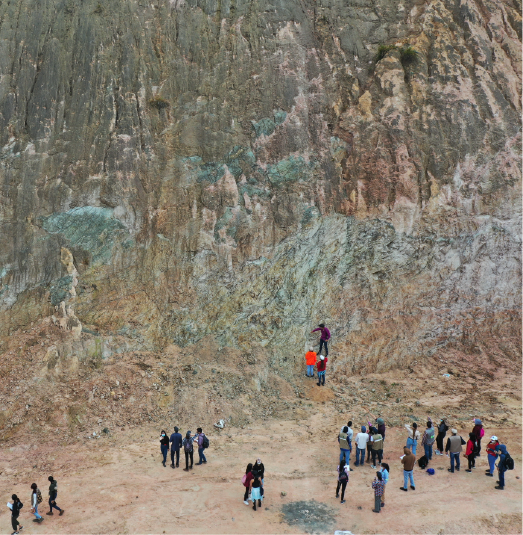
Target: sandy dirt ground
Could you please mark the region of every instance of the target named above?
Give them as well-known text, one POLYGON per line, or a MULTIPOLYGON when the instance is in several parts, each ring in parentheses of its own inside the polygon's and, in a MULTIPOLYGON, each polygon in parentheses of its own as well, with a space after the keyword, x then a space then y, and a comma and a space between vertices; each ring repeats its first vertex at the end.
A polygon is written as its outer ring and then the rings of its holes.
MULTIPOLYGON (((257 426, 208 431, 211 446, 207 451, 208 463, 187 472, 162 466, 158 442, 159 428, 151 426, 125 431, 81 444, 56 447, 22 445, 2 451, 0 490, 5 502, 15 491, 25 503, 21 518, 25 534, 74 533, 332 533, 336 530, 349 530, 353 533, 521 533, 521 429, 487 427, 486 435, 496 434, 508 445, 516 462, 516 469, 506 474, 506 488, 502 492, 494 489, 496 478, 485 477, 486 455, 482 453, 473 472, 447 473, 447 457, 435 457, 430 465, 437 470, 433 477, 417 467, 415 471, 416 491, 401 492, 402 472, 399 458, 406 439, 406 431, 400 427, 388 428, 385 446, 385 461, 391 465, 391 476, 386 493, 386 505, 380 514, 373 513, 373 492, 371 486, 375 471, 367 464, 351 472, 345 505, 335 499, 336 469, 339 451, 336 440, 337 432, 352 414, 329 414, 329 403, 313 401, 307 418, 291 421, 266 421, 257 426), (43 490, 45 506, 47 499, 47 476, 50 472, 59 481, 58 504, 66 510, 64 516, 45 516, 42 525, 35 524, 29 512, 29 486, 35 480, 43 490), (260 456, 266 466, 265 497, 261 511, 244 505, 241 478, 246 465, 260 456)), ((10 517, 5 506, 0 521, 0 531, 11 533, 10 517)), ((326 391, 309 385, 309 399, 324 397, 326 391)), ((354 416, 355 429, 365 421, 354 416)), ((178 421, 184 432, 191 423, 178 421)), ((464 434, 471 426, 467 424, 458 430, 464 434)))

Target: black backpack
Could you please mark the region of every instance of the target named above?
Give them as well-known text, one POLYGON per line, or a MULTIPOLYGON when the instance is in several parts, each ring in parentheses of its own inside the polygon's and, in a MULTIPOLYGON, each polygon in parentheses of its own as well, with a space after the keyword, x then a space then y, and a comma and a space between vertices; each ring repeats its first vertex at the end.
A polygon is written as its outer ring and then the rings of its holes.
POLYGON ((503 463, 505 470, 513 470, 514 468, 514 462, 510 455, 507 453, 505 456, 504 463, 503 463))
POLYGON ((419 467, 422 469, 424 469, 428 464, 428 459, 424 454, 423 456, 419 458, 418 463, 419 467))
POLYGON ((204 434, 202 442, 202 447, 204 448, 208 448, 210 443, 208 438, 204 434))

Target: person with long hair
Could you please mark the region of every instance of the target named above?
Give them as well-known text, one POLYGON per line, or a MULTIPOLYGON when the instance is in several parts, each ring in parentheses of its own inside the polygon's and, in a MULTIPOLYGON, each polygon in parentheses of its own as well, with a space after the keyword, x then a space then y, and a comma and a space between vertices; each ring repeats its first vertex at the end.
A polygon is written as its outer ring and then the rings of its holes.
POLYGON ((253 478, 250 483, 251 491, 251 499, 253 503, 253 510, 256 511, 256 502, 258 502, 258 506, 261 507, 262 503, 263 496, 262 491, 262 484, 260 479, 257 474, 253 478))
POLYGON ((166 462, 167 456, 169 449, 169 438, 164 430, 161 431, 160 441, 161 447, 161 451, 163 458, 163 459, 162 463, 165 468, 166 466, 166 462))
POLYGON ((345 498, 344 498, 346 487, 348 483, 349 479, 349 469, 348 464, 345 464, 341 461, 340 464, 337 468, 338 475, 337 482, 336 494, 336 498, 339 498, 339 492, 341 486, 341 498, 340 502, 341 504, 345 503, 345 498))
POLYGON ((245 473, 245 474, 242 479, 242 484, 243 484, 245 488, 244 499, 244 503, 245 505, 249 505, 248 501, 249 497, 249 494, 251 486, 251 482, 253 478, 253 474, 252 471, 253 467, 252 463, 248 463, 245 473))
POLYGON ((48 481, 50 482, 49 491, 49 501, 50 511, 45 514, 48 515, 53 515, 53 508, 58 509, 60 517, 64 513, 64 509, 62 509, 58 506, 56 502, 57 494, 57 482, 52 476, 48 476, 48 481))
POLYGON ((409 434, 408 439, 407 437, 406 447, 410 449, 414 455, 416 455, 417 445, 418 441, 420 437, 420 433, 417 428, 418 427, 416 422, 413 422, 412 427, 408 424, 405 424, 405 428, 408 430, 409 434))
POLYGON ((468 469, 464 470, 467 472, 472 472, 472 468, 475 468, 476 445, 476 436, 472 431, 469 435, 469 440, 467 441, 465 457, 467 458, 468 462, 468 469))
POLYGON ((437 446, 436 451, 436 455, 443 455, 443 448, 444 450, 443 442, 449 427, 446 422, 445 418, 442 418, 440 423, 438 426, 438 433, 436 439, 437 446))
POLYGON ((22 502, 21 502, 16 494, 12 494, 12 499, 13 503, 11 505, 11 517, 12 527, 14 531, 12 535, 18 535, 19 531, 23 530, 23 526, 19 523, 18 519, 20 511, 23 506, 22 502))
POLYGON ((381 498, 381 507, 385 506, 385 496, 386 486, 389 480, 390 467, 389 467, 388 463, 381 463, 381 467, 380 471, 382 475, 382 479, 384 484, 383 488, 383 492, 381 498))
POLYGON ((38 499, 40 495, 40 502, 41 500, 41 493, 38 488, 36 483, 31 484, 31 504, 32 506, 31 513, 35 515, 36 522, 40 523, 45 519, 41 516, 38 511, 38 503, 39 503, 38 499))
POLYGON ((382 474, 381 472, 376 472, 376 477, 372 484, 372 488, 374 489, 375 497, 375 507, 373 510, 373 512, 379 513, 381 509, 381 503, 384 486, 382 474))

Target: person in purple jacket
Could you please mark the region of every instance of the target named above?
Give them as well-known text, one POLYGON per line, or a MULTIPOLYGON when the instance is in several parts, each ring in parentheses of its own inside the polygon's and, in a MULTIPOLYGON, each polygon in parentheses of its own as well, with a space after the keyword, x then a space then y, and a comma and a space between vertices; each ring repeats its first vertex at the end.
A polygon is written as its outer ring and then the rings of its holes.
POLYGON ((208 463, 204 453, 205 446, 204 445, 204 438, 205 436, 202 430, 202 428, 197 428, 197 442, 198 446, 199 462, 195 464, 200 465, 204 463, 208 463))
POLYGON ((329 329, 322 323, 323 324, 319 324, 318 328, 317 328, 310 332, 313 333, 317 331, 321 331, 320 342, 318 354, 318 356, 320 355, 323 347, 325 347, 325 355, 327 358, 328 354, 328 342, 331 336, 329 329))

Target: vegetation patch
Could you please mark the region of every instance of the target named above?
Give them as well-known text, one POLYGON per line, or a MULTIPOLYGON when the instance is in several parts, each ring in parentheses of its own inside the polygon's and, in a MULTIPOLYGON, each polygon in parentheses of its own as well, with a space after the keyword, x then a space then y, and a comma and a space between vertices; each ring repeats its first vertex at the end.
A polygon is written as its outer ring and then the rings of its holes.
POLYGON ((159 111, 170 107, 170 102, 165 99, 159 96, 156 96, 149 100, 149 105, 159 111))

